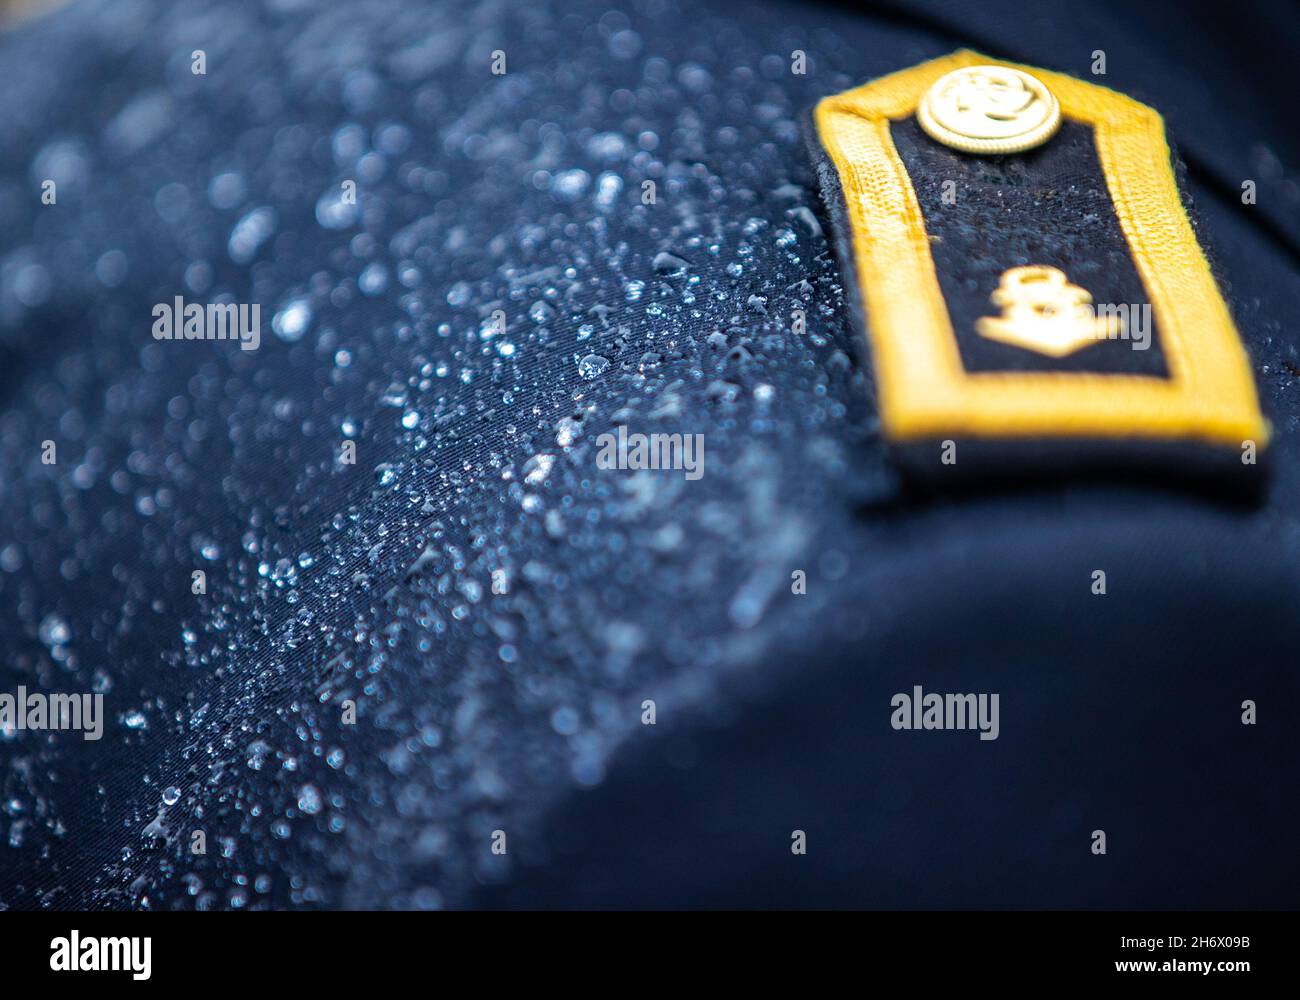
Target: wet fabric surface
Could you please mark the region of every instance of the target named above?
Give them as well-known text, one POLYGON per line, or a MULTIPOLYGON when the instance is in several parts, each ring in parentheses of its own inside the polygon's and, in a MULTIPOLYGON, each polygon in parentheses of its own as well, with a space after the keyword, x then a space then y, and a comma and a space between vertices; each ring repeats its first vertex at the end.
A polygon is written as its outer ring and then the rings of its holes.
POLYGON ((1193 191, 1276 431, 1273 484, 1258 507, 1139 481, 1123 486, 1073 482, 939 502, 910 498, 884 459, 864 355, 854 338, 798 118, 816 99, 968 42, 923 19, 785 4, 669 6, 362 3, 350 5, 79 3, 0 40, 8 80, 0 101, 0 483, 0 687, 104 693, 106 735, 0 733, 0 906, 185 908, 557 905, 1294 905, 1295 742, 1283 725, 1297 692, 1296 347, 1287 325, 1300 307, 1294 259, 1249 210, 1194 178, 1193 191), (1002 692, 1001 738, 890 730, 890 695, 912 689, 1002 692), (262 304, 262 347, 152 340, 151 307, 174 298, 262 304), (596 437, 615 427, 704 435, 705 476, 597 469, 596 437), (1111 854, 1092 858, 1087 836, 1106 828, 1111 854), (1240 726, 1242 699, 1260 704, 1260 726, 1240 726), (1094 568, 1108 571, 1108 597, 1088 594, 1094 568), (791 50, 809 53, 808 75, 789 74, 791 50), (808 832, 809 855, 790 855, 793 829, 808 832), (39 203, 44 178, 58 182, 57 205, 39 203), (191 74, 193 49, 206 50, 207 75, 191 74), (42 441, 57 442, 58 464, 41 464, 42 441), (792 571, 807 572, 808 594, 791 594, 792 571))

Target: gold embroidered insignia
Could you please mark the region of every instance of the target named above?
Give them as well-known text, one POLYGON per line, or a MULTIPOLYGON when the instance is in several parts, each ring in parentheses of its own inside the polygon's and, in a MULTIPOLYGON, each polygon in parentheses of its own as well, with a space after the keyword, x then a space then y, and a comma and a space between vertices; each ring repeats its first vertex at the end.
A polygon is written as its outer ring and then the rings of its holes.
POLYGON ((1266 442, 1269 430, 1258 405, 1250 363, 1180 199, 1162 120, 1154 110, 1112 90, 1059 73, 1009 64, 963 50, 821 100, 813 113, 815 137, 826 157, 823 178, 862 315, 875 370, 882 428, 887 439, 899 443, 951 438, 1189 441, 1234 448, 1266 442), (1112 308, 1118 297, 1155 317, 1144 344, 1123 341, 1112 315, 1090 313, 1092 296, 1112 308), (1037 147, 1008 157, 968 151, 943 136, 993 140, 1035 137, 1037 147), (1093 172, 1092 202, 1054 184, 1064 168, 1093 172), (1015 218, 1016 205, 1032 217, 1015 218))

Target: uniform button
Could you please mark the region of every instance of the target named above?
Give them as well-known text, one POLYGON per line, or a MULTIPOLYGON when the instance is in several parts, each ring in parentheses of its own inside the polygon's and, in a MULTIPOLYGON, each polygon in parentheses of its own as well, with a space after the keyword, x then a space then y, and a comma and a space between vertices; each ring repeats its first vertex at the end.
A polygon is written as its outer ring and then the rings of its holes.
POLYGON ((962 68, 946 74, 933 84, 920 101, 917 112, 918 123, 927 134, 942 144, 967 153, 1001 155, 1023 152, 1041 145, 1050 139, 1058 129, 1061 118, 1059 103, 1043 82, 1028 73, 1008 67, 984 65, 962 68))

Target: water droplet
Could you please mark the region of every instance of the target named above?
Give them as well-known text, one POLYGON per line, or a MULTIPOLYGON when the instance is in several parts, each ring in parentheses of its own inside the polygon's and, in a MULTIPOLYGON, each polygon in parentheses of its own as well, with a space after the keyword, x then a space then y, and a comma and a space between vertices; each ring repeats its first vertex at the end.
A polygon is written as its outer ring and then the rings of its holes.
POLYGON ((270 752, 270 747, 264 740, 256 740, 247 747, 247 765, 251 770, 260 771, 264 767, 267 756, 270 752))
POLYGON ((211 205, 216 209, 225 211, 237 208, 243 201, 246 195, 246 183, 240 174, 232 172, 223 172, 213 177, 208 186, 208 198, 211 205))
POLYGON ((371 297, 379 296, 387 289, 389 282, 389 277, 387 269, 378 263, 372 263, 365 268, 358 279, 358 286, 364 295, 371 297))
POLYGON ((262 244, 272 235, 278 223, 278 217, 275 211, 268 207, 259 207, 251 211, 241 218, 232 229, 228 242, 228 254, 236 264, 247 264, 253 260, 262 244))
POLYGON ((322 799, 319 791, 314 785, 308 784, 301 787, 298 794, 298 807, 305 815, 315 815, 319 813, 322 807, 322 799))
POLYGON ((653 267, 656 272, 663 273, 672 273, 679 272, 687 268, 688 262, 682 258, 665 251, 657 254, 653 260, 653 267))
POLYGON ((610 364, 609 358, 594 354, 588 354, 581 359, 578 364, 578 371, 580 376, 585 379, 590 380, 598 377, 606 371, 610 364))
POLYGON ((553 711, 551 718, 551 726, 558 734, 566 736, 572 735, 578 731, 580 720, 576 711, 570 707, 562 706, 553 711))
POLYGON ((313 311, 308 301, 302 297, 291 301, 276 313, 272 320, 272 330, 278 338, 286 342, 296 342, 302 339, 310 325, 313 318, 313 311))
POLYGON ((316 202, 315 217, 322 227, 331 230, 338 230, 346 228, 355 222, 359 214, 359 206, 356 202, 349 203, 344 200, 341 187, 334 187, 325 191, 316 202))
POLYGON ((523 467, 524 478, 525 484, 536 485, 545 481, 553 466, 556 457, 549 454, 537 454, 530 458, 523 467))
POLYGON ((623 182, 621 176, 609 171, 600 174, 598 179, 595 200, 598 206, 603 209, 608 209, 614 206, 623 189, 623 182))
POLYGON ((567 416, 556 422, 556 440, 558 445, 562 447, 569 447, 581 432, 581 423, 567 416))
POLYGON ((590 183, 590 176, 585 170, 574 168, 558 172, 553 178, 551 187, 553 195, 558 199, 564 201, 573 201, 581 197, 586 191, 590 183))
POLYGON ((70 641, 72 634, 71 630, 66 621, 58 615, 52 613, 45 616, 42 620, 39 627, 39 636, 43 644, 49 647, 65 644, 70 641))

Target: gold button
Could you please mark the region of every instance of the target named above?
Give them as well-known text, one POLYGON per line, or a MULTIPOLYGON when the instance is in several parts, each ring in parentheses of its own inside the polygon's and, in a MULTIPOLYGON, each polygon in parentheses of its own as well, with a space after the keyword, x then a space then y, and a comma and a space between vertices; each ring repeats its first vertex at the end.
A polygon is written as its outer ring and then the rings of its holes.
POLYGON ((1001 155, 1022 152, 1040 146, 1053 136, 1059 127, 1061 118, 1059 102, 1042 82, 1028 73, 1008 67, 983 65, 958 69, 943 76, 931 86, 918 105, 917 118, 922 129, 940 143, 963 152, 990 155, 1001 155))

